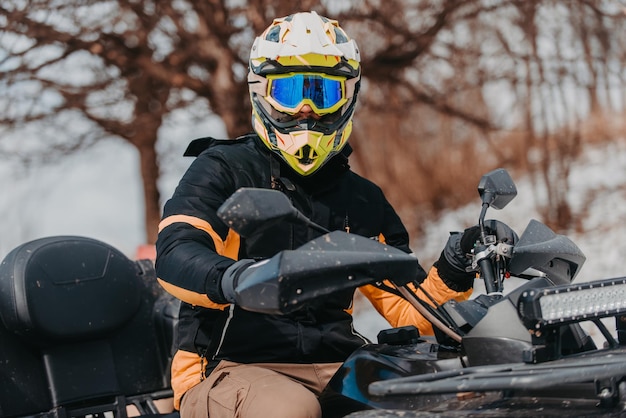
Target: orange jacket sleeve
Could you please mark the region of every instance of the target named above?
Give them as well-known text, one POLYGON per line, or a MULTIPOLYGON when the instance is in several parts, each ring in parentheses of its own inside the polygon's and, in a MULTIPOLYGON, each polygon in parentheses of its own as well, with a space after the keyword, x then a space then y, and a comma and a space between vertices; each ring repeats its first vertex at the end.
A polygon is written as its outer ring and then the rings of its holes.
MULTIPOLYGON (((358 288, 368 299, 374 307, 389 323, 393 327, 398 327, 410 325, 416 326, 419 330, 421 335, 433 335, 433 331, 432 326, 408 301, 401 297, 372 285, 369 285, 358 288)), ((421 286, 429 295, 439 303, 443 303, 451 299, 459 301, 467 300, 472 293, 472 289, 464 292, 458 292, 453 290, 446 286, 439 276, 436 267, 431 267, 427 277, 421 286)), ((417 295, 432 305, 427 297, 425 297, 422 291, 411 286, 417 295)))

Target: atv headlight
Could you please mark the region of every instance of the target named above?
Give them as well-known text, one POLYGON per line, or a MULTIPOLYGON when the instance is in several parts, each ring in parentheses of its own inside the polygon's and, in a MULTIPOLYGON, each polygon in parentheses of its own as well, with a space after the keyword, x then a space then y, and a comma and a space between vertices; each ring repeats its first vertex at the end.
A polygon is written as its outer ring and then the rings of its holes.
POLYGON ((626 278, 617 278, 572 285, 567 285, 548 288, 527 290, 520 297, 518 303, 518 312, 524 323, 530 329, 542 328, 547 326, 578 322, 617 315, 626 312, 626 278))

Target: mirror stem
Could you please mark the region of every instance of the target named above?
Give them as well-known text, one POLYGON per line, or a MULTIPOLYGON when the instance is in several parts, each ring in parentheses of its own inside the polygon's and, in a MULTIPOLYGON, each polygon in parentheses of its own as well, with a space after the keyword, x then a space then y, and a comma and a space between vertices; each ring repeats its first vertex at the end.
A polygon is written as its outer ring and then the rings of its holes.
POLYGON ((486 203, 483 203, 478 223, 480 228, 481 234, 481 243, 485 244, 485 236, 484 219, 486 215, 486 212, 489 207, 489 203, 484 202, 486 203))
POLYGON ((305 223, 308 226, 315 230, 323 233, 327 233, 331 232, 331 231, 316 223, 312 221, 308 218, 298 211, 295 215, 295 220, 301 222, 305 223))

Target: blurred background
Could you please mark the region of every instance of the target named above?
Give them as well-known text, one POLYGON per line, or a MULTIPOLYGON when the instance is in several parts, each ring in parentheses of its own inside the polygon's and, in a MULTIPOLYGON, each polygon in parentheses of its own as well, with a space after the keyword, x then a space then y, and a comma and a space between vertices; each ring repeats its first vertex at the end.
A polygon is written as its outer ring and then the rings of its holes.
POLYGON ((326 1, 244 0, 0 0, 0 258, 22 242, 48 235, 83 235, 109 242, 133 258, 142 246, 154 244, 161 210, 191 160, 181 156, 191 139, 207 136, 230 138, 251 131, 249 98, 246 80, 248 55, 253 39, 277 17, 309 9, 334 19, 358 42, 362 57, 363 81, 350 142, 355 150, 350 161, 354 170, 380 184, 411 232, 413 247, 425 266, 435 260, 449 232, 476 223, 480 209, 476 187, 482 174, 496 167, 506 167, 519 184, 520 196, 501 213, 520 234, 531 216, 572 237, 597 264, 589 270, 595 274, 618 274, 625 252, 621 243, 626 235, 626 121, 626 2, 611 0, 330 0, 326 1))

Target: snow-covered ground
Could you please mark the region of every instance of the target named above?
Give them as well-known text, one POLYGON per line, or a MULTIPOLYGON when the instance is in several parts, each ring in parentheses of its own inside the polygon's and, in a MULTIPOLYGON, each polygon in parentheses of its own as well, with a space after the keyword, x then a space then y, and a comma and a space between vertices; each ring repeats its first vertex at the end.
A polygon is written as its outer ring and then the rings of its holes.
MULTIPOLYGON (((107 141, 54 165, 19 170, 7 163, 0 162, 0 188, 2 195, 0 202, 0 260, 15 246, 29 240, 49 235, 80 235, 95 238, 115 246, 130 257, 134 257, 137 247, 143 244, 143 206, 136 151, 124 142, 107 141)), ((574 214, 581 214, 583 232, 574 232, 567 234, 586 254, 587 260, 576 280, 583 281, 626 275, 626 266, 622 266, 626 253, 626 141, 616 141, 586 149, 571 171, 569 198, 574 214)), ((460 230, 476 223, 480 209, 480 202, 477 193, 476 201, 459 210, 443 214, 441 219, 428 225, 423 236, 414 238, 413 249, 420 259, 429 263, 436 259, 444 244, 449 231, 460 230)), ((515 178, 519 194, 504 210, 488 212, 488 217, 498 219, 510 225, 520 234, 531 218, 540 219, 537 208, 546 202, 545 193, 532 187, 528 178, 515 178)), ((386 322, 366 304, 356 305, 356 329, 374 340, 379 330, 387 327, 386 322)), ((191 160, 169 157, 176 162, 166 168, 166 174, 161 183, 164 199, 171 194, 179 177, 191 160)), ((181 155, 186 144, 172 147, 176 155, 181 155)))

